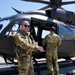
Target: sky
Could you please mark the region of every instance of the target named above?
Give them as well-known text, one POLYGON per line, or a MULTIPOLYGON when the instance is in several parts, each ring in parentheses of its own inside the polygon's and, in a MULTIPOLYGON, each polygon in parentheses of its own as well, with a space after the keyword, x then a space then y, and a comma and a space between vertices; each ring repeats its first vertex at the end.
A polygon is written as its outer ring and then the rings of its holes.
MULTIPOLYGON (((14 15, 18 14, 11 8, 13 7, 18 10, 26 12, 27 11, 31 11, 39 9, 41 7, 46 6, 43 4, 38 3, 40 4, 37 3, 33 3, 19 0, 0 0, 0 17, 2 18, 14 15)), ((7 25, 8 21, 2 21, 4 22, 0 22, 0 24, 3 23, 5 25, 7 25)))
MULTIPOLYGON (((7 17, 7 16, 15 15, 15 14, 18 14, 11 7, 14 7, 16 9, 21 11, 25 11, 26 12, 26 11, 33 11, 33 10, 36 10, 46 5, 45 4, 41 4, 41 3, 32 3, 32 2, 21 1, 21 0, 0 0, 0 16, 2 19, 3 17, 7 17)), ((71 4, 71 5, 65 5, 65 6, 62 6, 65 9, 70 11, 75 11, 75 4, 71 4)), ((62 1, 72 1, 72 0, 62 0, 62 1)), ((73 0, 74 1, 74 0, 73 0)))
MULTIPOLYGON (((10 7, 13 7, 18 10, 26 12, 27 11, 34 11, 39 9, 47 5, 39 3, 35 3, 29 2, 18 0, 0 0, 0 17, 2 18, 14 15, 18 14, 10 7)), ((75 4, 71 4, 69 5, 61 6, 66 10, 75 12, 75 4)), ((4 22, 0 22, 0 24, 3 23, 5 25, 7 25, 8 21, 2 21, 4 22)), ((61 0, 64 1, 73 1, 71 0, 61 0)), ((75 0, 72 0, 74 1, 75 1, 75 0)))
POLYGON ((29 11, 31 11, 36 10, 43 6, 46 6, 43 4, 33 3, 19 0, 0 0, 0 17, 4 17, 9 16, 16 14, 16 12, 10 7, 15 7, 13 8, 17 9, 21 11, 26 11, 24 12, 29 11))

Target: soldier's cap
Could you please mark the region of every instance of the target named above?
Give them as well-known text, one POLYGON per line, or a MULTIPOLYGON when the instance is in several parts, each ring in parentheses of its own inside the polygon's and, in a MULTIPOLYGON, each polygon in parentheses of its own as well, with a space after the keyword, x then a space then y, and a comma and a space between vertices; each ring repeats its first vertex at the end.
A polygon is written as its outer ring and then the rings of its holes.
POLYGON ((50 30, 55 31, 56 29, 53 25, 50 29, 50 30))

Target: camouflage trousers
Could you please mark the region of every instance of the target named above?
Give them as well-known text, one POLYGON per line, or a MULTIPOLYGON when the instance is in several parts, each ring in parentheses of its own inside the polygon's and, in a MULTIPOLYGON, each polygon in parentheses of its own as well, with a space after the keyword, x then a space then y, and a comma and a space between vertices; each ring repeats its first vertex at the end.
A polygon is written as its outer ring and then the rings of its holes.
POLYGON ((34 75, 34 70, 32 60, 33 59, 29 56, 30 57, 26 57, 18 58, 18 67, 19 75, 34 75))
MULTIPOLYGON (((46 52, 47 67, 50 75, 51 72, 58 73, 55 75, 59 75, 59 68, 57 60, 58 58, 57 51, 48 51, 50 52, 46 52)), ((52 75, 54 75, 53 73, 52 75)))

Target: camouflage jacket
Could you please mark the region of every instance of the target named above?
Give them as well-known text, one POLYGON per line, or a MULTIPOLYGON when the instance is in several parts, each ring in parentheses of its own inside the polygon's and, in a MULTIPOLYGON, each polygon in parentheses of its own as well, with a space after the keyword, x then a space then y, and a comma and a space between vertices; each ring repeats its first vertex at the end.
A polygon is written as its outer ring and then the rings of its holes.
POLYGON ((46 46, 46 50, 52 51, 50 50, 54 51, 52 50, 57 50, 57 45, 58 47, 61 43, 61 40, 59 36, 58 35, 54 33, 51 33, 47 35, 43 40, 42 45, 45 46, 46 46))
POLYGON ((14 37, 15 37, 16 50, 18 51, 19 55, 24 56, 26 56, 32 54, 33 51, 37 50, 37 46, 33 43, 35 42, 34 39, 32 41, 30 37, 29 38, 30 34, 29 32, 27 33, 22 30, 20 30, 20 31, 16 33, 14 37))

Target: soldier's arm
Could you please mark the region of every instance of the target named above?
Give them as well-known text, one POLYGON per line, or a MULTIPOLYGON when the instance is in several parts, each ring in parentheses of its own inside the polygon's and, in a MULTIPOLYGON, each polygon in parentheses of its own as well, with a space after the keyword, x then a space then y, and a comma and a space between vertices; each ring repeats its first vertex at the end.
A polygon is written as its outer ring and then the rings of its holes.
POLYGON ((39 47, 40 46, 33 44, 35 43, 31 44, 30 44, 24 40, 23 41, 20 35, 15 35, 15 41, 16 45, 25 50, 32 50, 33 51, 38 49, 39 47))
POLYGON ((43 52, 44 51, 42 46, 37 46, 39 45, 32 43, 34 44, 29 44, 29 50, 27 51, 32 52, 36 50, 40 50, 38 51, 43 52))
POLYGON ((47 36, 43 39, 42 44, 44 47, 46 44, 46 42, 47 36))
POLYGON ((58 36, 57 35, 58 41, 57 46, 61 45, 61 38, 58 36))
POLYGON ((33 44, 29 44, 29 49, 32 51, 34 51, 38 49, 40 47, 37 45, 33 44))
POLYGON ((45 39, 43 39, 42 44, 42 46, 45 46, 45 39))
POLYGON ((26 50, 30 49, 29 48, 29 45, 28 47, 27 42, 23 41, 22 40, 20 35, 16 34, 15 37, 15 42, 16 46, 18 46, 23 49, 26 50))

